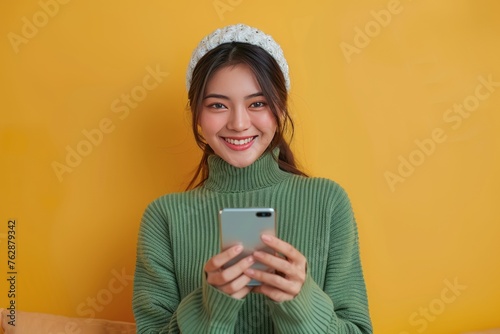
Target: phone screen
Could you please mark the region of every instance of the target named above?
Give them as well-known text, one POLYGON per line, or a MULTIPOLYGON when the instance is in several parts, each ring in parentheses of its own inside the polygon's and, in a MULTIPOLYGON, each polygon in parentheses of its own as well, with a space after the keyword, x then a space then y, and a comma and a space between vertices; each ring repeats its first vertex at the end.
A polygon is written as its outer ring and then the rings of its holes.
MULTIPOLYGON (((274 250, 268 247, 261 241, 260 237, 263 233, 275 235, 275 212, 273 208, 226 208, 219 211, 221 250, 224 250, 236 244, 242 244, 244 249, 237 257, 229 261, 224 267, 226 268, 234 264, 258 250, 274 254, 274 250)), ((267 266, 260 263, 256 263, 251 267, 263 271, 268 270, 267 266)), ((260 285, 260 282, 253 280, 247 285, 252 286, 260 285)))

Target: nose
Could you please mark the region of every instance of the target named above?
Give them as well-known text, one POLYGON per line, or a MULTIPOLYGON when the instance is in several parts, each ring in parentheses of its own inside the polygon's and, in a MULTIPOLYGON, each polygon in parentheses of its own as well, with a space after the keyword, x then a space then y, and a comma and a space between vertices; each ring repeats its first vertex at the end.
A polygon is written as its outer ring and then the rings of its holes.
POLYGON ((241 132, 247 130, 251 125, 251 121, 250 117, 249 112, 245 106, 239 105, 230 110, 229 117, 226 127, 230 130, 237 131, 241 132))

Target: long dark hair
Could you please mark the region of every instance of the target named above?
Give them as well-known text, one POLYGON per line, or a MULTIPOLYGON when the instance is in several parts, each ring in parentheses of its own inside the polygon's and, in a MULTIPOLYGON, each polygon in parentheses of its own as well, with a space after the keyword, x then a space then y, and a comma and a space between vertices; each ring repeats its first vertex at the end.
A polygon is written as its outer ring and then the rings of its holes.
POLYGON ((208 145, 198 130, 198 124, 204 95, 207 83, 219 68, 241 64, 245 64, 250 67, 256 78, 274 116, 277 124, 277 130, 266 152, 279 148, 278 164, 280 169, 297 175, 308 176, 298 168, 292 151, 286 138, 288 135, 290 142, 293 137, 294 125, 288 111, 287 101, 288 97, 284 76, 276 60, 268 53, 258 46, 246 43, 236 42, 222 44, 211 50, 200 59, 193 71, 192 79, 188 95, 189 105, 192 115, 192 129, 196 143, 203 150, 203 155, 193 177, 188 185, 187 189, 195 188, 203 184, 208 177, 208 157, 214 153, 213 149, 208 145))

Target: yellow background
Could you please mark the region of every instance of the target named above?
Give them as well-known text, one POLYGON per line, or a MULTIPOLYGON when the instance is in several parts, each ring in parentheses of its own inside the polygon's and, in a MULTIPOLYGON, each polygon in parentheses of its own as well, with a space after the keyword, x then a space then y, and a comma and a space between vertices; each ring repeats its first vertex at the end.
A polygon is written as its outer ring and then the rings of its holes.
MULTIPOLYGON (((198 1, 85 1, 26 0, 0 3, 1 69, 0 166, 0 267, 6 273, 6 225, 9 218, 17 219, 18 306, 20 310, 132 321, 131 301, 136 239, 140 218, 147 203, 165 193, 183 190, 200 155, 190 133, 184 74, 192 50, 203 36, 222 25, 244 22, 271 34, 283 47, 292 72, 291 109, 297 123, 294 147, 302 166, 312 175, 332 178, 348 189, 359 225, 362 255, 373 323, 376 333, 412 334, 421 332, 443 334, 500 326, 499 206, 500 168, 500 87, 496 87, 455 129, 444 118, 449 108, 473 99, 480 76, 500 83, 500 4, 490 0, 425 0, 315 1, 214 0, 198 1), (96 129, 104 118, 114 126, 79 164, 59 180, 51 164, 65 162, 68 144, 73 150, 86 139, 82 131, 96 129), (128 115, 113 112, 112 103, 141 86, 148 73, 146 67, 168 73, 128 115), (411 157, 420 165, 391 186, 386 178, 387 172, 397 174, 400 161, 411 157), (423 156, 415 141, 427 142, 435 129, 441 129, 445 140, 423 156), (392 6, 398 10, 381 26, 375 22, 375 14, 392 6), (361 47, 347 57, 341 49, 342 42, 355 47, 356 40, 361 47), (52 16, 44 21, 42 4, 52 3, 52 16), (12 35, 23 36, 23 31, 31 37, 16 46, 12 35), (36 33, 23 26, 34 20, 40 24, 36 33), (462 289, 454 294, 446 286, 458 282, 462 289), (370 28, 369 42, 356 34, 370 28), (420 315, 429 308, 431 317, 420 315)), ((1 278, 1 307, 7 306, 6 280, 1 278)))

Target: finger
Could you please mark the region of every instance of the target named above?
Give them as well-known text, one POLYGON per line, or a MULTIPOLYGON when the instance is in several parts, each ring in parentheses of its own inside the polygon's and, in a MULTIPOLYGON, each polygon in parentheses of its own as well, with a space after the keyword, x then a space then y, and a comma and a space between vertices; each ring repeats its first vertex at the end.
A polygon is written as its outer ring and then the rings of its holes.
POLYGON ((249 269, 245 270, 244 274, 259 281, 264 285, 268 285, 272 287, 276 288, 286 293, 294 296, 298 294, 300 291, 302 284, 298 282, 289 280, 280 276, 275 274, 253 269, 249 269))
POLYGON ((307 260, 304 255, 300 252, 292 245, 272 235, 265 234, 262 235, 262 239, 268 246, 272 248, 282 257, 295 264, 305 268, 307 264, 307 260))
POLYGON ((274 250, 284 255, 288 260, 297 264, 305 266, 306 260, 304 256, 294 247, 290 244, 276 237, 269 234, 262 234, 261 238, 263 242, 274 250))
POLYGON ((210 272, 217 271, 227 262, 235 257, 243 251, 243 245, 237 245, 232 247, 231 247, 214 256, 207 262, 205 266, 204 271, 208 273, 210 272))
POLYGON ((252 291, 250 288, 245 288, 236 293, 230 296, 234 297, 232 298, 240 299, 244 298, 248 293, 252 291))
POLYGON ((215 286, 223 286, 232 281, 236 279, 243 274, 244 271, 254 264, 254 256, 248 256, 230 267, 220 271, 208 273, 207 280, 208 283, 215 286))
POLYGON ((253 290, 251 289, 253 288, 245 286, 244 288, 235 293, 231 295, 233 298, 240 299, 244 298, 249 293, 253 290))
POLYGON ((254 251, 253 255, 256 261, 265 265, 269 267, 271 272, 277 271, 289 276, 297 276, 297 267, 295 267, 287 260, 269 253, 260 251, 254 251))
POLYGON ((219 290, 223 291, 223 292, 236 298, 241 298, 247 294, 251 291, 251 287, 246 286, 252 279, 249 277, 245 275, 240 275, 240 276, 232 281, 221 287, 219 287, 219 290))
POLYGON ((268 285, 263 284, 263 285, 258 286, 253 289, 252 292, 259 293, 265 295, 269 298, 276 302, 280 302, 290 300, 291 300, 295 297, 292 295, 288 294, 281 290, 270 286, 268 285))

